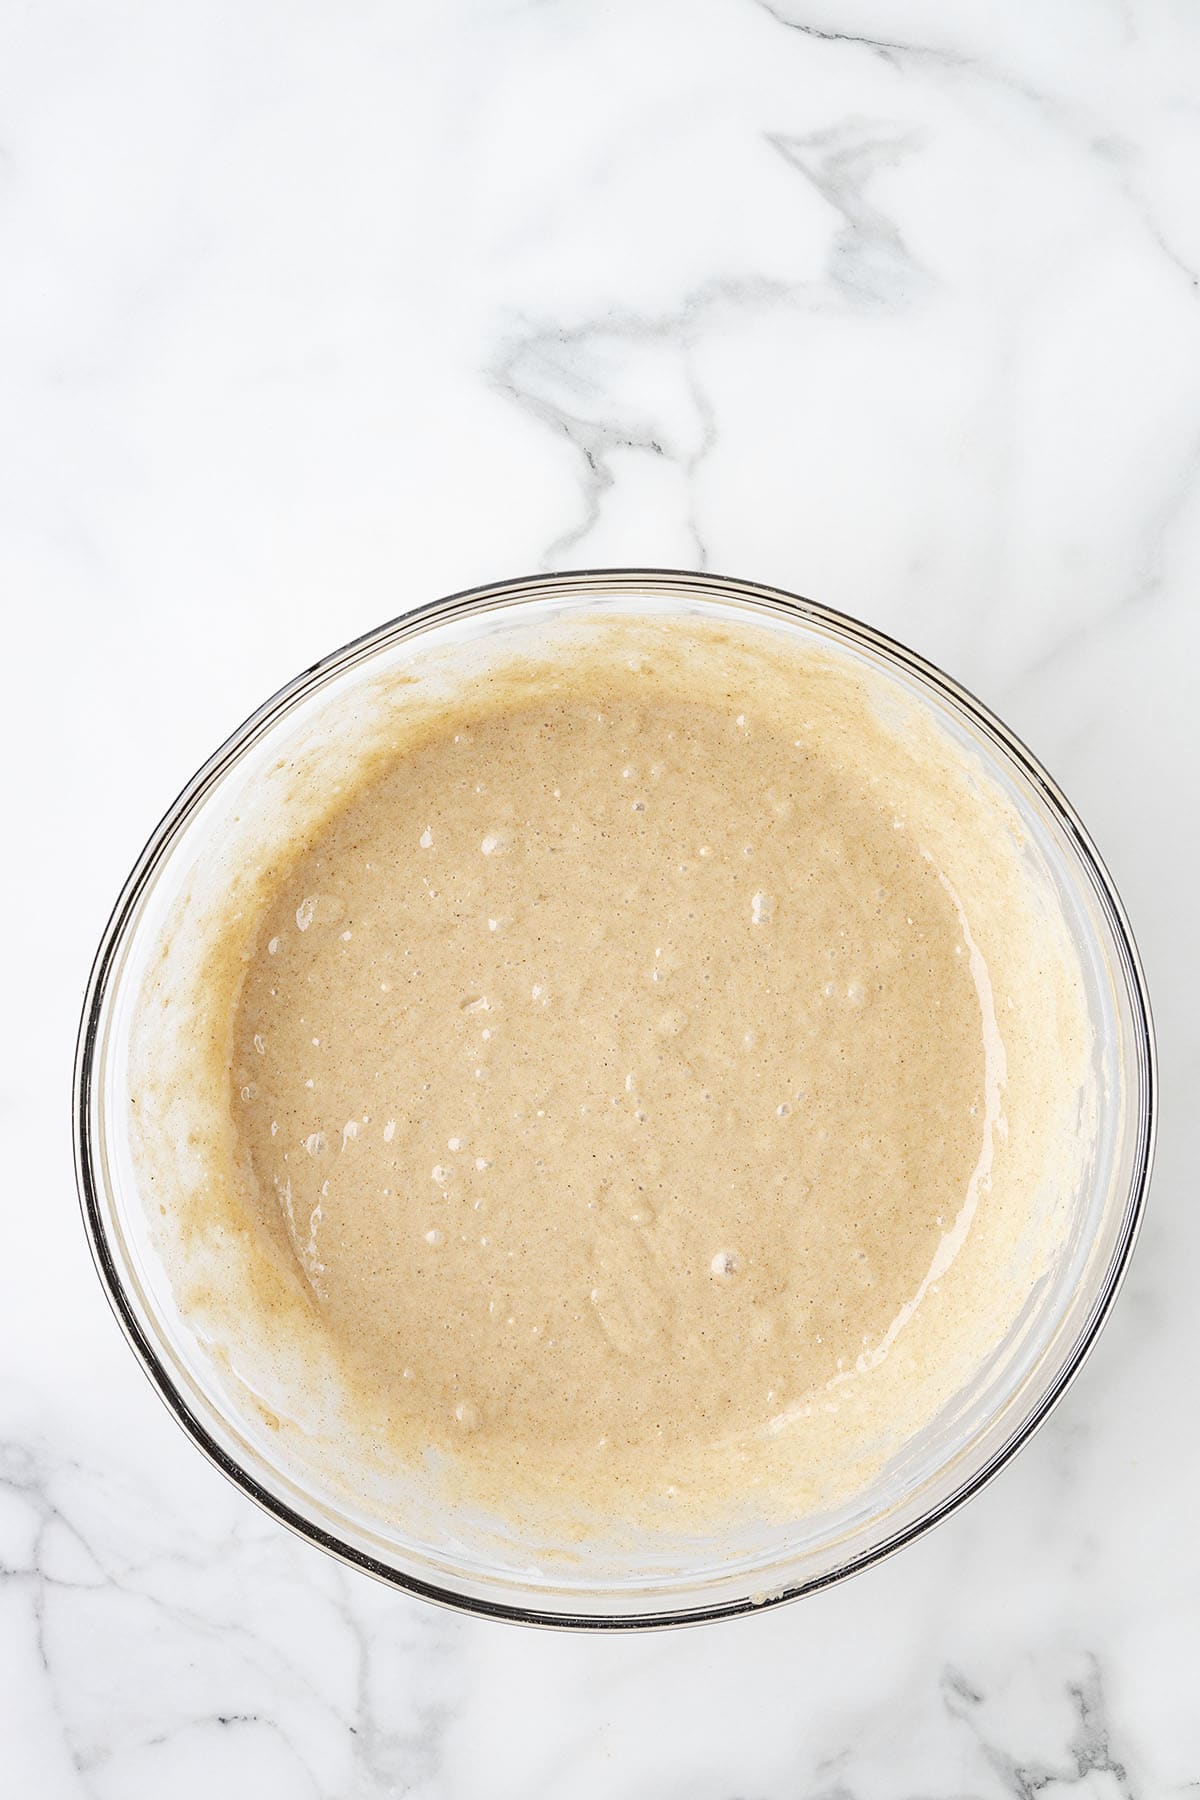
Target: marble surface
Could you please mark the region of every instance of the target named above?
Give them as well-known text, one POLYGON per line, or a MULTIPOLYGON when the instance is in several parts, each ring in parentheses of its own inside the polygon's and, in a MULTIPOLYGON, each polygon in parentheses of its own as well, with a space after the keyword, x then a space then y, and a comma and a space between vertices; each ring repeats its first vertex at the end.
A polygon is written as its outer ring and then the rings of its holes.
POLYGON ((0 1261, 0 1789, 15 1800, 306 1800, 306 1796, 699 1800, 1150 1800, 1200 1792, 1200 1455, 1195 1307, 1200 1231, 1190 1134, 1200 1059, 1195 914, 1196 653, 1200 652, 1200 11, 1179 0, 399 0, 50 0, 0 3, 0 587, 4 610, 4 1253, 0 1261), (561 1638, 443 1614, 351 1575, 264 1519, 201 1460, 161 1408, 111 1320, 90 1265, 72 1191, 67 1094, 76 1012, 102 920, 147 829, 203 755, 269 690, 332 646, 416 601, 507 573, 622 562, 709 566, 806 591, 902 636, 972 686, 1029 739, 1088 818, 1132 911, 1157 1004, 1165 1119, 1154 1199, 1128 1284, 1098 1350, 1050 1424, 982 1498, 892 1563, 824 1596, 751 1620, 641 1639, 561 1638))

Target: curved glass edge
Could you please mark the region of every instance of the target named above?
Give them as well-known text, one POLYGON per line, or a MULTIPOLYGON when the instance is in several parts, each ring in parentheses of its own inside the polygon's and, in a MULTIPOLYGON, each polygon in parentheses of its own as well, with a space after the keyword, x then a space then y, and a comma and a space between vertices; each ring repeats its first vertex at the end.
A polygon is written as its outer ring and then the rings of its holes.
POLYGON ((832 1586, 886 1559, 945 1520, 992 1481, 1036 1431, 1066 1392, 1091 1351, 1124 1279, 1143 1218, 1157 1134, 1158 1102, 1157 1052, 1147 985, 1128 917, 1111 876, 1074 807, 1028 747, 974 695, 935 665, 885 633, 833 608, 767 585, 690 570, 607 568, 534 575, 466 589, 408 610, 332 652, 280 688, 231 733, 184 787, 151 834, 123 887, 102 935, 87 983, 76 1047, 72 1101, 76 1183, 91 1254, 111 1309, 159 1397, 207 1459, 255 1504, 302 1539, 394 1588, 457 1611, 533 1626, 569 1630, 642 1630, 697 1624, 764 1611, 832 1586), (95 1142, 95 1071, 111 973, 142 895, 185 819, 229 766, 291 707, 378 650, 438 623, 489 608, 536 600, 548 594, 582 600, 615 587, 637 588, 645 593, 741 602, 766 614, 812 622, 851 645, 876 651, 932 688, 1003 749, 1066 829, 1107 920, 1118 956, 1134 1028, 1138 1106, 1130 1188, 1104 1283, 1054 1381, 1001 1445, 946 1498, 875 1546, 818 1575, 759 1597, 752 1595, 701 1605, 620 1614, 540 1608, 457 1591, 396 1568, 337 1538, 278 1498, 227 1454, 175 1388, 129 1301, 103 1226, 95 1142))

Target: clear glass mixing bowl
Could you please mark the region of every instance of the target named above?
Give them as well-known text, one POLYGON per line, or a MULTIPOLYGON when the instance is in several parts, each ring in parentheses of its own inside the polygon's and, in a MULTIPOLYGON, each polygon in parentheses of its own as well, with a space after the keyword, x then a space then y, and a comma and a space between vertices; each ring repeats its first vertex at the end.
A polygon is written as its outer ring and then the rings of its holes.
POLYGON ((1079 818, 1028 750, 976 700, 922 659, 868 627, 816 604, 750 583, 664 571, 598 571, 527 579, 470 591, 417 608, 331 655, 268 700, 203 766, 159 824, 132 871, 103 936, 89 983, 77 1051, 74 1116, 78 1185, 93 1256, 113 1309, 157 1390, 195 1443, 238 1487, 277 1519, 332 1554, 400 1588, 468 1610, 524 1622, 591 1628, 647 1627, 728 1616, 814 1591, 882 1559, 945 1517, 993 1476, 1042 1421, 1078 1370, 1113 1301, 1134 1244, 1149 1177, 1156 1109, 1153 1033, 1144 981, 1121 901, 1079 818), (583 611, 713 619, 756 623, 858 659, 925 704, 955 739, 976 755, 1019 813, 1030 853, 1054 888, 1078 950, 1093 1030, 1098 1119, 1093 1153, 1062 1252, 1037 1288, 1019 1337, 865 1490, 837 1511, 749 1534, 736 1529, 630 1565, 540 1560, 533 1545, 488 1560, 460 1518, 406 1530, 406 1519, 338 1496, 283 1450, 254 1408, 242 1405, 204 1340, 180 1311, 149 1229, 129 1142, 128 1071, 133 1008, 162 927, 203 869, 216 867, 242 809, 285 758, 324 735, 319 754, 338 758, 325 721, 349 719, 380 676, 406 671, 433 646, 462 661, 583 611))

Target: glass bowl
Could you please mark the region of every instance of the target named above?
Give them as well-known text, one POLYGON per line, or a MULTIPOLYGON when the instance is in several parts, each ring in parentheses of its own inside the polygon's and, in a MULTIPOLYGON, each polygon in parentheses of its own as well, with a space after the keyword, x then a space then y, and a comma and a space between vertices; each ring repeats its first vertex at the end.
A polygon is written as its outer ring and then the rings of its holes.
POLYGON ((113 1310, 161 1397, 201 1450, 250 1498, 311 1543, 397 1587, 466 1610, 529 1623, 584 1628, 637 1628, 731 1616, 818 1590, 887 1556, 951 1513, 990 1479, 1031 1435, 1077 1373, 1113 1302, 1135 1241, 1149 1177, 1156 1111, 1153 1033, 1143 975, 1119 897, 1084 827, 1054 782, 1010 731, 955 682, 881 633, 817 604, 754 584, 681 571, 599 571, 522 579, 466 592, 414 609, 329 656, 269 699, 197 772, 154 832, 127 880, 100 944, 89 982, 77 1049, 73 1108, 77 1178, 90 1247, 113 1310), (585 611, 760 625, 852 658, 920 701, 999 786, 1019 817, 1029 851, 1054 889, 1080 960, 1093 1036, 1098 1115, 1092 1155, 1061 1253, 1037 1287, 1019 1336, 868 1488, 837 1510, 746 1536, 735 1530, 637 1566, 540 1561, 536 1555, 482 1556, 454 1517, 415 1527, 326 1489, 280 1447, 256 1410, 241 1404, 202 1336, 179 1310, 148 1222, 130 1146, 128 1091, 131 1022, 145 973, 164 922, 232 842, 240 812, 298 744, 317 742, 331 717, 348 718, 379 677, 403 672, 433 648, 462 663, 585 611))

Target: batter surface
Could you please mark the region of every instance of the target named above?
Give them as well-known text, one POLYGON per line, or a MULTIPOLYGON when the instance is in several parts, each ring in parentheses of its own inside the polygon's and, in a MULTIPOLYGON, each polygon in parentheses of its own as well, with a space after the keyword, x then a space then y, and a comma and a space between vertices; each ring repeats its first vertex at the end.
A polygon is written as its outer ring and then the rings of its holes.
POLYGON ((436 1455, 497 1502, 595 1506, 632 1517, 681 1493, 718 1509, 759 1488, 795 1507, 818 1499, 821 1475, 879 1460, 940 1401, 1026 1293, 1018 1246, 1077 1094, 1081 1026, 1060 930, 1026 894, 1011 820, 932 731, 905 739, 864 680, 822 658, 764 663, 715 638, 705 655, 653 654, 604 655, 487 683, 396 734, 271 866, 226 928, 226 975, 207 973, 225 1096, 227 1182, 206 1181, 196 1217, 241 1216, 291 1273, 279 1339, 331 1358, 366 1436, 402 1459, 436 1455))
POLYGON ((984 1120, 984 1023, 954 903, 890 810, 822 751, 759 729, 745 713, 609 690, 458 721, 349 800, 290 872, 266 918, 237 1015, 235 1120, 260 1187, 276 1197, 316 1301, 337 1337, 436 1441, 465 1435, 668 1457, 695 1436, 755 1431, 880 1344, 956 1219, 981 1152, 984 1120))

